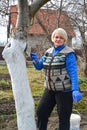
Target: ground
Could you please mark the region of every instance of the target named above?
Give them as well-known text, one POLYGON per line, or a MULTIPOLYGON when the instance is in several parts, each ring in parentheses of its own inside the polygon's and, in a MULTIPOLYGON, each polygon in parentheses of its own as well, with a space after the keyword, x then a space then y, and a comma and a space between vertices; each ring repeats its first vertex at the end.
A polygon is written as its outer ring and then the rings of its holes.
MULTIPOLYGON (((1 101, 0 99, 0 130, 18 130, 17 127, 16 117, 15 112, 15 106, 13 98, 11 100, 11 98, 8 100, 4 98, 3 97, 1 101)), ((55 112, 56 108, 54 111, 54 112, 49 119, 48 125, 48 129, 46 130, 57 130, 58 126, 58 119, 56 111, 55 112)), ((81 110, 80 112, 81 120, 80 124, 80 128, 76 130, 87 130, 87 110, 81 110)), ((2 89, 5 89, 5 86, 4 88, 0 86, 1 93, 2 93, 2 89)), ((87 97, 87 94, 86 95, 87 97)))
MULTIPOLYGON (((15 119, 11 119, 8 121, 7 119, 3 124, 1 129, 0 127, 0 130, 19 130, 17 128, 17 124, 15 119)), ((48 130, 57 130, 58 126, 58 118, 55 116, 51 117, 50 116, 48 126, 48 130)), ((82 113, 81 116, 80 128, 76 130, 87 130, 87 113, 85 112, 86 113, 82 113)), ((74 130, 74 129, 73 128, 73 130, 74 130)))

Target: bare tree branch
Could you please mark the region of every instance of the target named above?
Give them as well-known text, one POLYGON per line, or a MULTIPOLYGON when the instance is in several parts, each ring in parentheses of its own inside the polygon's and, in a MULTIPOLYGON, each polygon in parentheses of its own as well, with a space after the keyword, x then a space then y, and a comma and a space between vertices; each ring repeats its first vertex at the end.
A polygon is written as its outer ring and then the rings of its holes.
POLYGON ((31 5, 30 7, 29 5, 30 15, 31 19, 36 13, 43 5, 49 1, 51 0, 35 0, 31 5))
POLYGON ((8 19, 7 21, 6 15, 8 15, 9 1, 7 0, 1 0, 0 3, 0 25, 4 26, 7 25, 8 19))

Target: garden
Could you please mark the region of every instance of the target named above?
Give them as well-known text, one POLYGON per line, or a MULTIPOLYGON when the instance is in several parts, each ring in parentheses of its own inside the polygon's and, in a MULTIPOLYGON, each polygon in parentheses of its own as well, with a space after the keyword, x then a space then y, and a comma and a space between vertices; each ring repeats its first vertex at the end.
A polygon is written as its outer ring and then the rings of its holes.
MULTIPOLYGON (((9 73, 6 65, 0 65, 0 130, 17 130, 16 115, 15 107, 14 98, 12 90, 11 81, 9 73)), ((35 70, 35 69, 32 64, 27 64, 27 72, 29 80, 31 91, 34 99, 35 105, 35 111, 36 111, 38 104, 39 101, 43 93, 44 89, 44 78, 43 71, 44 70, 40 71, 35 70)), ((83 98, 80 102, 76 103, 74 103, 73 109, 77 110, 81 115, 81 130, 87 130, 84 128, 87 128, 87 121, 86 123, 87 117, 87 78, 79 76, 79 84, 80 90, 81 90, 83 94, 83 98)), ((49 120, 48 130, 54 129, 56 130, 58 123, 56 122, 58 122, 56 110, 56 107, 55 107, 49 120)))

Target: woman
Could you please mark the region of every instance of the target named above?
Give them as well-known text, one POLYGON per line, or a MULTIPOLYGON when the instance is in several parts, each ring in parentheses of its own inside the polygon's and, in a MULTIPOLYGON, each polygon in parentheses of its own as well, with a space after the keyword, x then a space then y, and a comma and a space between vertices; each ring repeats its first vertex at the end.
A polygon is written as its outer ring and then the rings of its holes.
POLYGON ((43 56, 39 59, 37 54, 31 52, 30 56, 36 69, 39 70, 44 69, 45 75, 45 88, 44 93, 38 106, 37 112, 38 122, 38 126, 39 130, 47 130, 47 127, 48 119, 55 105, 57 105, 57 110, 59 118, 59 130, 69 130, 70 128, 70 118, 72 111, 73 105, 73 101, 77 102, 81 100, 82 99, 82 95, 79 90, 78 84, 78 80, 77 67, 75 54, 72 48, 68 47, 65 43, 67 42, 67 34, 65 30, 61 28, 59 28, 54 30, 51 37, 52 41, 54 44, 54 46, 48 49, 43 56))

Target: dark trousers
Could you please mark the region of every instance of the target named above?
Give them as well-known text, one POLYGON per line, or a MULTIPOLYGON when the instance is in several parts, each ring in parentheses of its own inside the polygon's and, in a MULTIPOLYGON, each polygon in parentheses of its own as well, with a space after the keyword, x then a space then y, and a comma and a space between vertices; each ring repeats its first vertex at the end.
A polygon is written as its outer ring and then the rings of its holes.
POLYGON ((70 116, 72 112, 72 107, 73 103, 72 96, 72 92, 56 92, 50 91, 47 89, 45 89, 44 93, 38 106, 37 113, 38 122, 37 120, 37 126, 39 129, 40 130, 47 130, 47 127, 48 119, 55 105, 57 104, 57 110, 59 118, 59 130, 69 130, 70 128, 70 116))

